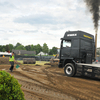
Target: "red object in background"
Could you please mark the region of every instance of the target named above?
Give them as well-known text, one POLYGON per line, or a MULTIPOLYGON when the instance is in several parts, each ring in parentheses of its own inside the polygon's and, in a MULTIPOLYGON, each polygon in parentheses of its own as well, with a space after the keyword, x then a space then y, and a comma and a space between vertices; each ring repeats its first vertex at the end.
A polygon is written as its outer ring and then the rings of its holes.
POLYGON ((98 60, 95 61, 98 62, 98 60))
POLYGON ((10 51, 6 51, 9 53, 10 53, 10 51))

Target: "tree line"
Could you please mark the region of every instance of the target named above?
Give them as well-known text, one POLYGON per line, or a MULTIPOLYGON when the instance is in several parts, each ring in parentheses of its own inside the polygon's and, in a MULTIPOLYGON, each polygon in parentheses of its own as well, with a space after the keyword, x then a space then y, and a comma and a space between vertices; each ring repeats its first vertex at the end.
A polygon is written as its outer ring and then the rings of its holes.
POLYGON ((49 49, 49 48, 45 42, 42 47, 40 44, 35 45, 31 44, 33 45, 27 45, 25 46, 18 42, 15 46, 13 44, 1 45, 0 46, 0 51, 3 52, 7 51, 8 53, 8 51, 11 52, 12 52, 12 49, 17 50, 21 50, 34 51, 36 52, 36 54, 40 53, 41 51, 45 53, 48 53, 50 55, 57 54, 57 47, 52 47, 52 49, 49 49))

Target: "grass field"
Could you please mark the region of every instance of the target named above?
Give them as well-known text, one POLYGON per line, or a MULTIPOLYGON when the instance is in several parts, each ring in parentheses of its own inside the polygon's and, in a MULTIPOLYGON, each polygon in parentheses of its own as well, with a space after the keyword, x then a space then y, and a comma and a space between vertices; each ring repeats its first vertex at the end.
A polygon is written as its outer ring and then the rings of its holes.
MULTIPOLYGON (((28 64, 31 65, 36 65, 36 64, 40 65, 44 65, 45 63, 49 63, 49 61, 36 61, 36 63, 34 64, 28 64)), ((16 60, 20 63, 23 64, 23 60, 16 60)))

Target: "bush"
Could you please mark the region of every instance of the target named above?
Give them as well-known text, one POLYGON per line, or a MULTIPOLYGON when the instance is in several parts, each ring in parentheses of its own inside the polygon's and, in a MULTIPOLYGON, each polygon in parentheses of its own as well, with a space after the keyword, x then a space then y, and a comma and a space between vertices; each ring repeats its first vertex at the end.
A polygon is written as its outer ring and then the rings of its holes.
POLYGON ((24 94, 21 89, 21 85, 18 83, 17 79, 16 79, 8 73, 5 71, 0 71, 0 100, 26 100, 24 98, 24 94))

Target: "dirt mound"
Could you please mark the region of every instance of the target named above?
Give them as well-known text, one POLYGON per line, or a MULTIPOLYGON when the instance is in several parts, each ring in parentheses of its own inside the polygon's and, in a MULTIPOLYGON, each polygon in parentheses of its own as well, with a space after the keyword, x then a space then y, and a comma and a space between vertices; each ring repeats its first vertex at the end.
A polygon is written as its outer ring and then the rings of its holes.
POLYGON ((0 64, 9 64, 9 57, 0 57, 0 64))
POLYGON ((46 63, 43 65, 52 65, 50 63, 46 63))
POLYGON ((37 64, 34 66, 42 66, 38 64, 37 64))
MULTIPOLYGON (((0 57, 0 64, 10 64, 9 61, 9 57, 0 57)), ((19 62, 15 61, 13 62, 16 64, 21 64, 19 62)))
POLYGON ((50 61, 51 66, 58 66, 59 62, 59 59, 57 58, 51 58, 50 61))

